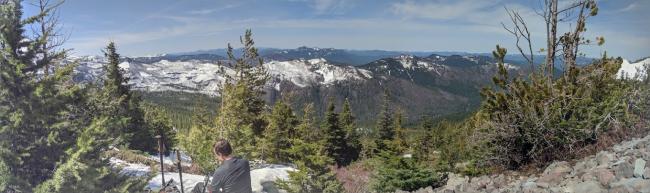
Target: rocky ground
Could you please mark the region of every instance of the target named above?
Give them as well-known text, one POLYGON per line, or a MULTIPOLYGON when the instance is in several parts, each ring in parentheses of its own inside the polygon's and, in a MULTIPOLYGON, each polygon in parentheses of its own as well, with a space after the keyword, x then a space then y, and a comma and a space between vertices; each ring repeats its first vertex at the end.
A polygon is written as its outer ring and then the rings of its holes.
POLYGON ((603 193, 607 192, 614 193, 650 193, 650 134, 646 137, 623 142, 609 149, 576 161, 572 164, 565 161, 553 162, 541 173, 528 176, 524 176, 515 174, 483 176, 473 178, 451 174, 446 185, 436 189, 428 188, 415 191, 416 193, 451 192, 515 192, 546 193, 572 192, 579 193, 603 193))

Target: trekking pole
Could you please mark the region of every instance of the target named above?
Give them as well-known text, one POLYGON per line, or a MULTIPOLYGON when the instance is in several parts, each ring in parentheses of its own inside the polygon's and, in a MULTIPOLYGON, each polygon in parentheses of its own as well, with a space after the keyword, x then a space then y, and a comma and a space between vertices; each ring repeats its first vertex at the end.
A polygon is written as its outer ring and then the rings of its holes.
POLYGON ((163 147, 162 139, 161 135, 156 135, 155 137, 158 141, 158 146, 160 162, 160 167, 162 180, 162 184, 163 186, 165 185, 164 168, 163 151, 164 145, 163 147))
POLYGON ((179 176, 181 189, 181 193, 184 193, 183 179, 182 176, 182 168, 180 154, 180 152, 177 148, 176 153, 177 163, 177 167, 179 172, 179 176))

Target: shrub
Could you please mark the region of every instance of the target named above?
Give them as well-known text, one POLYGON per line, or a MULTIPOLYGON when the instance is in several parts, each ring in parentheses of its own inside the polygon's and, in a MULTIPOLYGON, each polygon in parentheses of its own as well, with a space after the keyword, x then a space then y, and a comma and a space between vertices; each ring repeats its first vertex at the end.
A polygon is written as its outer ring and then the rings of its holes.
POLYGON ((444 120, 434 125, 433 121, 429 120, 423 120, 420 129, 425 133, 418 138, 414 147, 414 156, 420 163, 434 167, 439 171, 446 171, 460 173, 473 176, 483 174, 489 171, 482 160, 486 153, 485 143, 481 143, 481 133, 476 130, 482 127, 486 122, 484 113, 478 112, 463 121, 453 122, 444 120))
POLYGON ((435 188, 443 185, 446 181, 446 174, 441 175, 432 168, 418 164, 417 160, 400 156, 395 156, 385 152, 382 152, 379 159, 382 160, 381 165, 376 166, 376 172, 373 176, 372 186, 375 191, 380 192, 393 192, 397 190, 409 191, 413 191, 431 186, 435 188))
POLYGON ((572 68, 564 73, 564 75, 550 82, 540 74, 534 73, 527 79, 517 77, 510 79, 502 62, 505 55, 505 49, 502 54, 494 53, 499 61, 499 74, 493 80, 496 88, 490 89, 484 89, 481 93, 484 98, 481 111, 488 115, 487 130, 485 138, 489 140, 492 162, 510 168, 517 168, 525 164, 536 162, 546 162, 567 154, 571 154, 575 147, 594 142, 598 136, 617 124, 625 123, 627 119, 627 101, 625 97, 630 89, 625 82, 616 79, 615 75, 623 59, 604 58, 582 68, 572 68))

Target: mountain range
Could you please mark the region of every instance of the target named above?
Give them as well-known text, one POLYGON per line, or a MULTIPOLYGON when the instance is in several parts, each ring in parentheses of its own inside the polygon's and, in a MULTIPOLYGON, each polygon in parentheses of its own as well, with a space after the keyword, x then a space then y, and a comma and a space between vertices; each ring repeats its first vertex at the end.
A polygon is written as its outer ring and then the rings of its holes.
MULTIPOLYGON (((437 118, 465 115, 478 107, 480 101, 479 90, 491 84, 491 79, 497 69, 494 59, 483 54, 451 53, 400 52, 376 50, 366 51, 355 51, 327 48, 313 48, 302 47, 295 49, 282 49, 266 48, 260 49, 260 55, 264 60, 263 64, 271 78, 266 87, 266 100, 271 103, 286 97, 296 110, 309 103, 314 103, 317 112, 323 112, 330 98, 340 105, 345 99, 349 100, 361 125, 371 125, 374 121, 374 115, 378 112, 384 91, 388 91, 392 108, 404 112, 407 121, 419 120, 423 116, 437 118)), ((184 93, 200 93, 218 98, 219 85, 225 80, 224 75, 234 72, 228 67, 224 49, 187 53, 179 53, 148 57, 123 57, 119 66, 125 70, 132 88, 147 93, 171 92, 184 93)), ((70 57, 80 65, 75 69, 75 80, 80 82, 97 80, 102 74, 102 67, 106 61, 103 57, 94 56, 70 57)), ((525 74, 530 72, 530 67, 522 61, 510 59, 506 63, 508 70, 515 74, 525 74)), ((236 49, 235 56, 242 50, 236 49)), ((190 107, 184 107, 188 112, 190 107)))

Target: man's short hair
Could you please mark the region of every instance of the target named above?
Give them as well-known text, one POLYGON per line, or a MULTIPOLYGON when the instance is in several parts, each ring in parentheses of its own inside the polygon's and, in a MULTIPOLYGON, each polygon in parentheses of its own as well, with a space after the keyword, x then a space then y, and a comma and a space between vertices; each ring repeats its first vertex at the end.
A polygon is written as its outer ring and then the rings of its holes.
POLYGON ((232 148, 230 144, 227 140, 223 139, 219 140, 214 144, 213 150, 214 154, 224 156, 229 156, 232 152, 232 148))

